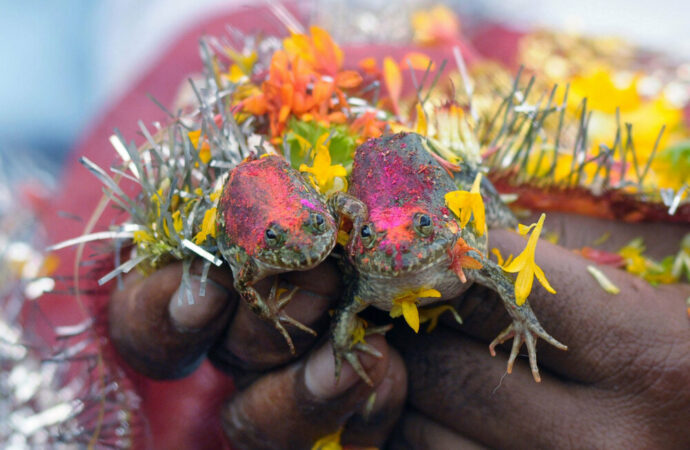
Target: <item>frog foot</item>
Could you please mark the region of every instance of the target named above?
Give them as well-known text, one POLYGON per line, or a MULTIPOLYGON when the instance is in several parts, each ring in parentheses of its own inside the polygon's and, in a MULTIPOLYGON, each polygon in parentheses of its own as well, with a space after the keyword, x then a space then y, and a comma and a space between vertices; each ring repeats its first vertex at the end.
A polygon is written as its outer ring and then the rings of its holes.
POLYGON ((360 351, 378 358, 383 356, 376 348, 365 342, 364 337, 375 334, 379 334, 383 335, 393 327, 389 325, 374 327, 367 327, 365 321, 358 318, 358 323, 351 336, 346 336, 346 339, 334 339, 333 343, 335 362, 335 374, 336 384, 339 379, 341 371, 343 360, 347 361, 351 365, 354 370, 364 381, 368 385, 373 387, 373 382, 359 360, 356 351, 360 351))
POLYGON ((274 327, 283 335, 290 349, 291 354, 295 355, 296 351, 292 340, 289 334, 283 324, 290 324, 306 333, 316 336, 318 334, 313 330, 285 313, 283 309, 292 299, 299 288, 295 286, 288 294, 283 296, 281 290, 278 289, 278 280, 276 279, 269 294, 269 300, 270 304, 275 305, 273 310, 265 319, 273 323, 274 327))
POLYGON ((496 356, 495 347, 512 338, 513 342, 512 348, 507 365, 507 373, 511 374, 513 366, 523 342, 525 343, 527 347, 530 366, 533 377, 536 382, 541 381, 537 364, 536 351, 536 346, 537 338, 540 337, 552 345, 562 350, 567 350, 567 347, 548 334, 542 327, 537 324, 516 320, 500 333, 489 345, 489 349, 492 356, 496 356))

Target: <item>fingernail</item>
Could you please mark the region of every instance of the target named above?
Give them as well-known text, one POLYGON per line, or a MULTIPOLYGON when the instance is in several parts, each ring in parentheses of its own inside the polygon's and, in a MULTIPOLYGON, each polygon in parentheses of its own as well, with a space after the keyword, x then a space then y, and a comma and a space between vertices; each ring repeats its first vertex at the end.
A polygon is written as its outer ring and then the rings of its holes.
POLYGON ((180 331, 195 331, 207 325, 209 321, 216 317, 223 308, 228 298, 229 292, 221 285, 210 279, 206 279, 205 291, 203 296, 199 295, 201 284, 200 278, 196 276, 191 276, 189 282, 189 290, 188 292, 182 284, 172 296, 169 305, 169 313, 173 323, 180 331))
POLYGON ((387 376, 382 381, 376 388, 373 394, 375 396, 372 405, 365 405, 363 413, 364 419, 368 420, 369 416, 377 413, 381 411, 383 407, 387 405, 394 385, 393 377, 387 376))
MULTIPOLYGON (((315 397, 326 400, 336 397, 342 394, 359 382, 365 382, 360 377, 347 362, 343 362, 339 378, 336 383, 335 374, 335 360, 331 343, 327 343, 312 354, 307 361, 305 369, 305 384, 307 388, 315 397)), ((358 352, 358 356, 365 371, 371 375, 371 370, 381 359, 373 356, 358 352)))

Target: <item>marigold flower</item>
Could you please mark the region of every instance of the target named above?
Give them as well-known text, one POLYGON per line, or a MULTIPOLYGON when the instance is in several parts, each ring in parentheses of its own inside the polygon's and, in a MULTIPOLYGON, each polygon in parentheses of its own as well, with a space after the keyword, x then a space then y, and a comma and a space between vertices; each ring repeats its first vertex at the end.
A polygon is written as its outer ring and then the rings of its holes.
POLYGON ((345 122, 347 118, 343 112, 347 107, 347 99, 342 90, 358 86, 362 79, 358 72, 350 71, 342 71, 343 55, 340 49, 325 31, 317 27, 310 27, 311 36, 295 34, 283 41, 283 50, 275 51, 271 60, 268 77, 261 87, 261 92, 243 100, 243 109, 252 114, 259 115, 268 114, 269 118, 271 136, 275 138, 281 136, 291 115, 306 121, 314 120, 324 124, 345 122))
POLYGON ((395 318, 402 315, 409 326, 417 333, 419 329, 420 321, 419 312, 417 306, 419 298, 441 298, 441 293, 435 289, 421 288, 415 290, 411 290, 404 293, 393 300, 393 305, 390 311, 390 317, 395 318))
POLYGON ((482 198, 479 189, 481 181, 481 173, 478 173, 469 192, 460 190, 450 192, 445 195, 446 204, 460 221, 460 226, 464 228, 467 224, 472 216, 474 216, 473 226, 479 237, 486 232, 485 210, 482 198))
POLYGON ((525 249, 510 263, 502 269, 510 273, 518 273, 515 283, 515 291, 516 303, 519 307, 524 303, 531 291, 534 277, 535 276, 545 289, 552 294, 556 293, 546 278, 544 272, 535 262, 535 251, 539 236, 542 230, 545 218, 545 214, 542 213, 538 222, 529 226, 520 225, 520 234, 525 235, 532 230, 525 249))

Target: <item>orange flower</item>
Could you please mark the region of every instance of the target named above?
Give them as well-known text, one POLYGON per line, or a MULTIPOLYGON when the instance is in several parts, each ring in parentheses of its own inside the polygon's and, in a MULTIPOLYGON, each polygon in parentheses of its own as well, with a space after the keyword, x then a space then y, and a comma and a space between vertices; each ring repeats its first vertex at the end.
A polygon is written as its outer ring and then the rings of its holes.
POLYGON ((376 111, 368 111, 352 122, 351 129, 359 135, 356 143, 360 144, 371 138, 377 138, 382 135, 387 123, 385 121, 377 119, 376 111))
POLYGON ((454 272, 463 283, 467 282, 466 276, 464 273, 463 268, 474 269, 482 269, 483 264, 468 254, 469 251, 473 251, 481 256, 481 253, 476 249, 468 245, 462 238, 458 238, 455 245, 449 252, 451 259, 450 269, 454 272))
POLYGON ((272 57, 268 77, 262 85, 260 93, 246 99, 243 105, 245 111, 258 115, 268 114, 271 134, 274 138, 283 135, 289 116, 296 116, 303 120, 314 120, 327 125, 331 123, 344 123, 347 119, 344 112, 347 108, 346 97, 342 90, 358 86, 363 78, 355 71, 341 71, 343 60, 343 53, 326 32, 318 27, 311 27, 311 36, 295 34, 283 41, 284 49, 276 51, 272 57))

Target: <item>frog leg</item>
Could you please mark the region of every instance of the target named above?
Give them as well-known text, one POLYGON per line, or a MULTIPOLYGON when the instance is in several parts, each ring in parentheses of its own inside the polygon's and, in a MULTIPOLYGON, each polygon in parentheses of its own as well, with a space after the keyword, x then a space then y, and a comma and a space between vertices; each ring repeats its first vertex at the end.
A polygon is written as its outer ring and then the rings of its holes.
POLYGON ((273 324, 276 329, 285 339, 289 347, 292 354, 297 354, 292 340, 283 323, 290 323, 300 329, 315 335, 316 333, 312 330, 281 311, 281 308, 287 304, 296 290, 290 293, 286 299, 276 300, 277 285, 274 285, 269 296, 270 302, 265 301, 261 296, 252 286, 258 279, 258 269, 255 263, 248 259, 241 267, 235 279, 234 286, 237 291, 253 312, 263 319, 273 324))
POLYGON ((511 373, 513 365, 523 342, 527 345, 530 367, 535 381, 540 382, 536 356, 536 341, 539 336, 550 344, 562 350, 568 350, 566 346, 551 336, 544 330, 527 301, 520 306, 516 304, 513 281, 504 273, 500 266, 488 259, 484 259, 482 269, 468 271, 472 279, 482 285, 496 291, 500 297, 513 322, 492 341, 489 347, 492 356, 495 356, 495 347, 513 337, 513 344, 507 367, 507 372, 511 373))
POLYGON ((367 207, 362 201, 351 195, 343 192, 336 192, 328 198, 328 207, 338 223, 344 217, 348 219, 352 222, 352 228, 355 232, 349 241, 347 250, 349 254, 354 243, 354 238, 364 224, 364 220, 368 218, 368 211, 367 207))
MULTIPOLYGON (((362 366, 357 355, 356 350, 362 351, 378 358, 382 357, 381 353, 372 346, 362 341, 353 340, 354 333, 361 324, 356 314, 368 307, 369 303, 354 295, 354 289, 349 289, 342 302, 337 309, 332 324, 331 338, 335 360, 335 374, 336 380, 339 378, 343 360, 347 361, 355 371, 368 385, 373 386, 373 382, 362 366)), ((375 327, 365 330, 365 335, 376 334, 384 334, 391 326, 375 327)))
POLYGON ((316 336, 317 334, 314 330, 306 326, 283 312, 282 309, 288 304, 299 289, 299 286, 294 286, 287 295, 281 296, 278 291, 279 282, 277 276, 274 280, 273 285, 269 294, 270 303, 275 304, 277 311, 282 311, 279 315, 279 320, 283 322, 288 323, 305 332, 316 336))

